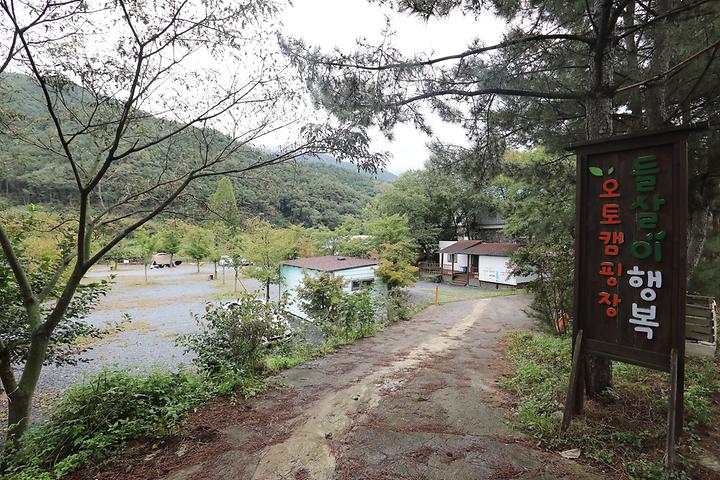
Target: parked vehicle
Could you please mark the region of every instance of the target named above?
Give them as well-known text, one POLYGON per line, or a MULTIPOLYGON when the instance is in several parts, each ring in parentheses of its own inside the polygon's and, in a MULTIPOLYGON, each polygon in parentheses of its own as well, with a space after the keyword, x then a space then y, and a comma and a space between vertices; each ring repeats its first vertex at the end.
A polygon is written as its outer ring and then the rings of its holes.
MULTIPOLYGON (((228 256, 221 256, 218 262, 219 267, 233 267, 234 263, 232 258, 228 256)), ((239 259, 239 264, 242 266, 248 266, 254 264, 250 260, 243 258, 239 259)))
POLYGON ((168 268, 179 265, 183 262, 178 260, 172 262, 172 255, 168 253, 159 252, 153 255, 151 268, 155 269, 158 268, 168 268))

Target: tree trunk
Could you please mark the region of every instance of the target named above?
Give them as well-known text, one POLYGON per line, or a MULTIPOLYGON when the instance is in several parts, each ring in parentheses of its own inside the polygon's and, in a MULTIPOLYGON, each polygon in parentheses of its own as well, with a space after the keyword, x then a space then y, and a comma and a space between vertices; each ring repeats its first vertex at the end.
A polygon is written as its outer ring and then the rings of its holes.
POLYGON ((29 423, 32 400, 45 358, 47 347, 49 343, 49 335, 41 327, 38 332, 34 333, 32 339, 28 357, 20 380, 13 392, 6 392, 8 397, 8 427, 6 448, 14 448, 18 440, 27 429, 29 423))
MULTIPOLYGON (((592 48, 589 72, 591 88, 586 103, 586 134, 588 140, 594 140, 613 135, 613 104, 611 94, 611 86, 613 82, 613 44, 612 35, 615 26, 610 24, 612 2, 605 0, 595 0, 593 7, 594 22, 597 27, 597 39, 592 48)), ((608 359, 592 356, 587 356, 584 363, 585 371, 585 386, 588 397, 597 398, 607 389, 612 388, 612 364, 608 359)))
POLYGON ((270 298, 270 281, 269 278, 266 282, 266 298, 265 296, 266 302, 269 302, 270 298))
POLYGON ((702 256, 708 229, 713 218, 709 205, 704 205, 700 205, 695 209, 691 209, 689 216, 687 240, 688 238, 687 253, 687 279, 690 280, 702 256))
POLYGON ((197 274, 198 273, 200 273, 200 259, 196 259, 197 274))
MULTIPOLYGON (((641 81, 636 38, 635 34, 625 36, 625 48, 627 51, 627 73, 631 82, 637 82, 641 81)), ((643 130, 643 120, 642 97, 640 89, 635 89, 630 92, 629 106, 631 114, 631 118, 628 124, 630 132, 637 132, 643 130)), ((627 5, 624 16, 624 24, 625 28, 632 28, 635 24, 635 0, 630 0, 627 5)))
MULTIPOLYGON (((649 129, 659 129, 666 125, 668 120, 666 78, 661 78, 649 85, 646 92, 646 106, 649 129)), ((670 57, 668 49, 668 30, 669 20, 663 18, 650 29, 653 46, 652 55, 650 61, 650 74, 654 77, 668 71, 670 64, 670 57)), ((668 12, 672 7, 672 0, 657 0, 656 11, 658 15, 668 12)))
POLYGON ((144 263, 144 272, 145 282, 148 283, 148 279, 147 268, 148 264, 146 263, 144 263))

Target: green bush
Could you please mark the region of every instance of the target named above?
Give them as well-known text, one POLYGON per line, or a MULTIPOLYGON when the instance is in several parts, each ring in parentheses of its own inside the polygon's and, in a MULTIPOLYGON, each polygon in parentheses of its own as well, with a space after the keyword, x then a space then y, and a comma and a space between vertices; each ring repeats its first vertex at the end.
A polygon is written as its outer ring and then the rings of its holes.
POLYGON ((175 341, 187 351, 194 353, 193 364, 202 371, 211 374, 226 372, 238 374, 254 374, 263 366, 267 350, 266 345, 269 338, 284 334, 287 328, 275 312, 277 305, 258 301, 254 296, 246 294, 240 296, 236 303, 229 307, 212 309, 203 316, 195 316, 200 329, 193 333, 181 336, 175 341))
POLYGON ((176 373, 161 371, 135 375, 119 369, 107 369, 87 381, 70 387, 55 407, 48 420, 42 424, 29 430, 23 437, 20 449, 5 460, 14 479, 29 478, 60 478, 85 464, 103 459, 131 439, 137 437, 160 437, 168 433, 194 407, 214 397, 214 390, 207 387, 207 378, 182 370, 176 373))
POLYGON ((297 289, 298 298, 301 300, 300 309, 310 318, 318 322, 321 329, 330 328, 332 329, 339 318, 341 305, 343 297, 343 281, 342 277, 336 277, 332 272, 324 272, 314 276, 304 274, 302 283, 297 289))
POLYGON ((413 315, 413 305, 409 291, 402 289, 393 289, 388 291, 387 298, 388 306, 388 321, 390 322, 400 320, 406 321, 411 319, 413 315))
POLYGON ((379 324, 377 321, 378 317, 378 306, 376 300, 376 296, 372 289, 365 288, 359 291, 344 294, 341 300, 340 311, 340 318, 339 323, 342 329, 342 333, 345 340, 351 341, 373 334, 379 324))

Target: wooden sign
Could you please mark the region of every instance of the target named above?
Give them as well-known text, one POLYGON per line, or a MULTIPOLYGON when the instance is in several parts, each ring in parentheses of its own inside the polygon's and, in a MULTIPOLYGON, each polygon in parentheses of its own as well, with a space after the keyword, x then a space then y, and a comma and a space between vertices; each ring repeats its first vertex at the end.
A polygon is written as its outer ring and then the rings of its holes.
POLYGON ((687 201, 687 130, 675 130, 614 138, 572 146, 577 155, 577 201, 575 240, 575 294, 573 332, 574 347, 573 370, 563 426, 567 427, 573 412, 582 409, 583 359, 589 354, 672 373, 672 388, 669 448, 674 448, 674 438, 682 427, 682 406, 685 324, 687 201))

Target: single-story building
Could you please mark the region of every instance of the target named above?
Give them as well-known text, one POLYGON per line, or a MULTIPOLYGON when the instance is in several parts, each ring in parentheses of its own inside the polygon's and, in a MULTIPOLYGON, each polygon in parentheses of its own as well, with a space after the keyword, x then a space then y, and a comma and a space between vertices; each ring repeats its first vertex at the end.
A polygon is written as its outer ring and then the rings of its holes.
POLYGON ((499 285, 507 285, 516 286, 531 281, 535 277, 522 277, 512 275, 509 266, 510 259, 513 253, 524 245, 519 243, 487 243, 477 240, 459 240, 455 241, 439 241, 439 247, 440 263, 443 275, 443 280, 451 284, 460 285, 480 286, 483 281, 499 285))
POLYGON ((376 285, 375 269, 379 263, 377 260, 365 259, 342 256, 320 256, 318 257, 302 258, 283 262, 280 267, 280 282, 281 292, 289 295, 287 308, 288 312, 302 318, 307 318, 300 308, 300 301, 297 297, 296 290, 303 282, 304 274, 314 276, 324 272, 330 272, 335 276, 343 277, 344 283, 344 291, 348 292, 358 290, 366 286, 376 285))

